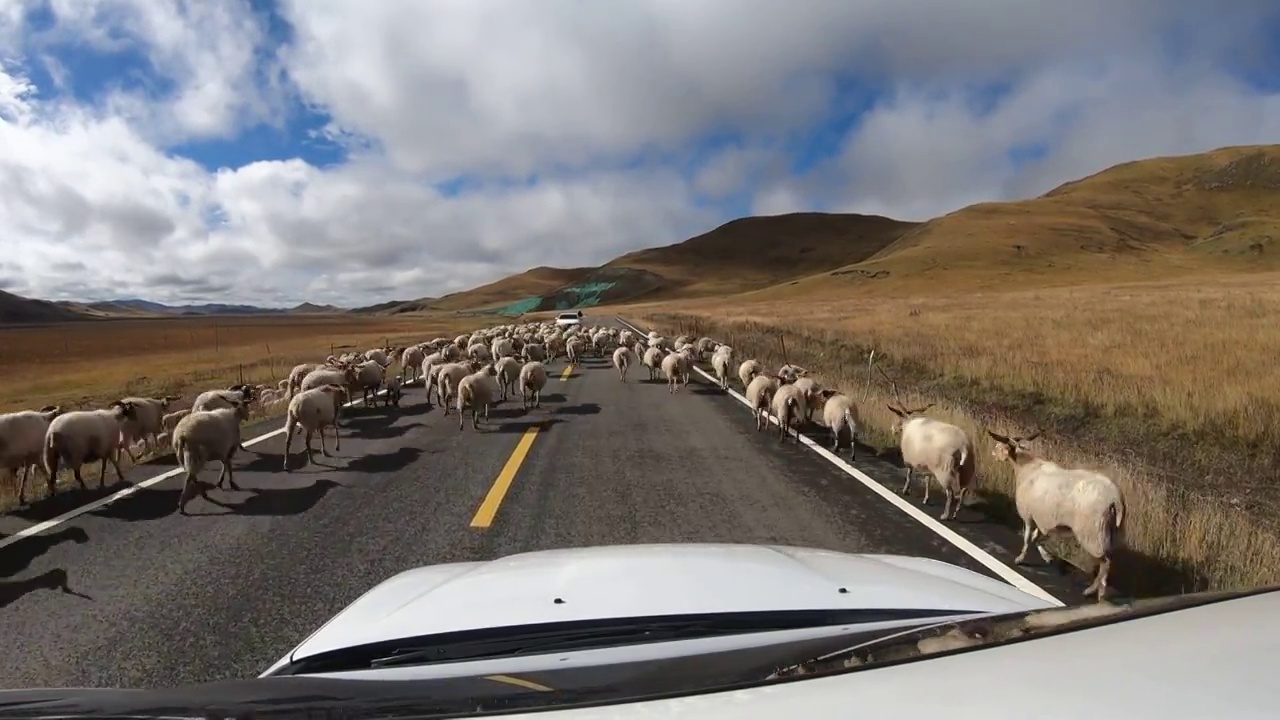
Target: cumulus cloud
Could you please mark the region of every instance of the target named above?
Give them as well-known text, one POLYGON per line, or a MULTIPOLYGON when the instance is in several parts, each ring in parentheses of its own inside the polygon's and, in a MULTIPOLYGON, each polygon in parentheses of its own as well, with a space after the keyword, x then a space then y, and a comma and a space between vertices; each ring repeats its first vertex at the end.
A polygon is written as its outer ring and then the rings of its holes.
POLYGON ((1148 155, 1190 152, 1280 138, 1280 101, 1274 33, 1280 8, 1268 0, 1080 0, 1070 3, 1029 0, 811 0, 532 2, 281 0, 276 6, 239 0, 15 0, 0 4, 0 221, 5 229, 3 287, 10 291, 55 298, 94 299, 139 295, 162 301, 359 304, 450 292, 536 265, 592 265, 633 249, 678 241, 748 208, 760 214, 819 209, 873 212, 918 220, 982 200, 1025 197, 1114 163, 1148 155))

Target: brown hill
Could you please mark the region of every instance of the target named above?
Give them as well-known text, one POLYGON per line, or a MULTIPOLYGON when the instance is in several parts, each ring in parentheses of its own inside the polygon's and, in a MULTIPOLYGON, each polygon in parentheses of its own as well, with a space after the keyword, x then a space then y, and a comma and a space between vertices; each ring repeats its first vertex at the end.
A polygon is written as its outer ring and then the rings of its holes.
POLYGON ((733 220, 703 234, 675 244, 633 252, 606 263, 605 268, 632 268, 653 272, 671 281, 672 285, 645 298, 726 294, 752 290, 865 260, 891 244, 918 224, 873 215, 814 213, 793 213, 781 215, 748 217, 733 220))
POLYGON ((60 322, 89 319, 88 315, 53 302, 26 298, 0 290, 0 324, 39 323, 60 322))
POLYGON ((868 259, 793 283, 751 293, 757 300, 846 292, 921 291, 932 288, 984 290, 1004 288, 1031 278, 1037 286, 1068 285, 1084 282, 1113 282, 1207 272, 1280 269, 1280 248, 1272 246, 1280 233, 1280 145, 1230 147, 1194 155, 1153 158, 1124 163, 1058 187, 1035 199, 974 204, 917 226, 868 259))

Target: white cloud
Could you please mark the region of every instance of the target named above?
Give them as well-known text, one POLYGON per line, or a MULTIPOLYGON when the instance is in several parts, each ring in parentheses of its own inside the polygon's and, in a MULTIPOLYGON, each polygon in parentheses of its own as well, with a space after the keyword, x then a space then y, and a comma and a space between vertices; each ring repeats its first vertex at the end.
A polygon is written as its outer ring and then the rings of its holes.
POLYGON ((286 47, 272 46, 266 16, 246 1, 50 0, 53 26, 33 30, 15 0, 0 4, 0 55, 11 60, 0 80, 0 221, 5 229, 0 282, 11 291, 54 297, 120 297, 292 303, 305 300, 346 305, 448 292, 535 265, 591 265, 638 247, 673 242, 727 218, 704 203, 748 192, 758 213, 828 208, 923 218, 981 200, 1026 196, 1124 159, 1280 139, 1280 102, 1232 78, 1228 68, 1277 76, 1260 17, 1280 10, 1264 0, 1230 0, 1210 6, 1189 0, 924 0, 908 3, 885 0, 725 0, 586 3, 560 0, 534 2, 285 0, 280 10, 294 37, 286 47), (275 156, 214 172, 172 151, 182 141, 235 137, 257 123, 284 125, 295 95, 333 117, 322 134, 351 148, 349 161, 329 168, 275 156), (69 46, 143 54, 154 76, 147 92, 108 85, 82 106, 46 93, 75 86, 77 67, 59 54, 69 46), (800 177, 791 177, 792 149, 825 120, 851 83, 880 96, 871 111, 830 142, 837 150, 800 177), (738 137, 692 167, 683 159, 701 137, 738 137), (1044 144, 1044 158, 1019 166, 1005 159, 1009 150, 1044 144), (461 175, 480 184, 450 196, 431 185, 461 175), (33 96, 29 78, 38 71, 51 80, 33 96))

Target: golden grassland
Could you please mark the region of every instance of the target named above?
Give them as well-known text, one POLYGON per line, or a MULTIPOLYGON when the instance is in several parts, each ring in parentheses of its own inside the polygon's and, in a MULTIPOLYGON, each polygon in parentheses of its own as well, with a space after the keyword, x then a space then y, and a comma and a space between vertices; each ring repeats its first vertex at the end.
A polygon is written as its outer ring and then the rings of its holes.
MULTIPOLYGON (((239 382, 272 383, 286 377, 295 364, 321 361, 331 353, 407 344, 484 326, 488 321, 482 318, 445 314, 408 317, 321 316, 119 319, 0 328, 0 371, 6 380, 0 387, 0 413, 53 404, 69 409, 102 407, 121 396, 188 396, 239 382)), ((16 499, 16 483, 0 487, 0 508, 11 507, 16 499)), ((37 499, 43 492, 44 480, 29 485, 37 499)))
POLYGON ((664 331, 708 334, 732 345, 739 356, 779 365, 785 358, 814 370, 823 382, 870 399, 860 405, 875 445, 890 446, 889 386, 881 378, 867 385, 867 356, 872 348, 909 403, 940 402, 932 413, 961 425, 976 438, 987 511, 1011 522, 1012 473, 993 461, 984 427, 1018 435, 1044 429, 1035 449, 1052 457, 1109 471, 1122 487, 1129 507, 1125 533, 1131 551, 1117 561, 1114 582, 1137 595, 1280 583, 1280 364, 1280 336, 1274 321, 1280 314, 1280 273, 1206 277, 1196 281, 1112 284, 997 293, 773 303, 712 302, 653 305, 630 313, 664 331))

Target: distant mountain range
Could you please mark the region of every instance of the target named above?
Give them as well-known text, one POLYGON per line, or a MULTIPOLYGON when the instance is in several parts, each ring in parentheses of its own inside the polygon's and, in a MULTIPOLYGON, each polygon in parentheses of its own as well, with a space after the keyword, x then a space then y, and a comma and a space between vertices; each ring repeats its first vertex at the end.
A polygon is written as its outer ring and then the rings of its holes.
POLYGON ((346 309, 333 306, 304 303, 292 308, 267 308, 250 305, 212 303, 188 305, 169 305, 137 298, 129 298, 89 303, 31 299, 0 291, 0 324, 59 322, 97 318, 149 317, 168 316, 274 315, 291 314, 330 314, 347 313, 346 309))

